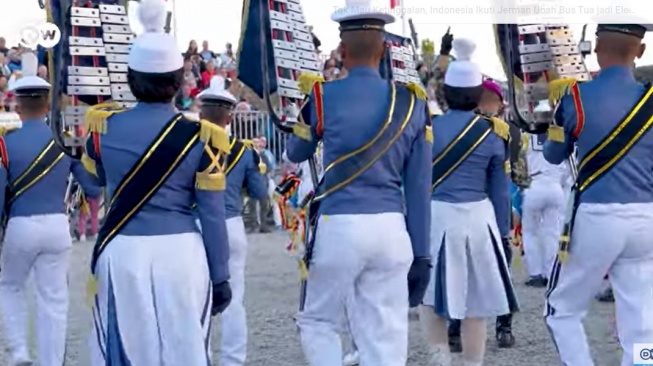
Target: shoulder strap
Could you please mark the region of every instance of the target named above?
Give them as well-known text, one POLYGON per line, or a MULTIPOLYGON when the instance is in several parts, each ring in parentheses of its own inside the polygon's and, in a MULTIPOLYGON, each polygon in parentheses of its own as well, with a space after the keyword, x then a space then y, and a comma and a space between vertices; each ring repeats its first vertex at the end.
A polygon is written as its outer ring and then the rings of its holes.
POLYGON ((111 199, 105 221, 100 230, 93 252, 91 268, 94 272, 97 260, 110 241, 128 224, 156 193, 195 145, 199 138, 200 124, 186 120, 180 113, 172 119, 163 129, 119 183, 111 199))
POLYGON ((471 154, 493 131, 493 125, 486 119, 479 115, 475 115, 461 132, 433 159, 432 166, 432 191, 450 176, 471 154))

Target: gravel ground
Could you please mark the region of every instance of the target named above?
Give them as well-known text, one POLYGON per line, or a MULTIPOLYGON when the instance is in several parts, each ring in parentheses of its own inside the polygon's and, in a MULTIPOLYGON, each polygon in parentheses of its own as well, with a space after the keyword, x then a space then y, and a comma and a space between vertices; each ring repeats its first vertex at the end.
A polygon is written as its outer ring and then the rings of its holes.
MULTIPOLYGON (((293 366, 306 365, 300 347, 297 331, 293 321, 298 302, 298 274, 294 260, 286 255, 284 248, 288 238, 283 234, 250 235, 246 296, 250 333, 248 366, 293 366)), ((515 271, 517 293, 521 303, 521 312, 514 318, 514 332, 517 338, 517 346, 510 350, 498 350, 494 342, 491 328, 485 365, 508 365, 512 366, 541 365, 558 365, 555 352, 542 319, 543 290, 524 287, 525 274, 518 267, 515 271)), ((89 310, 85 304, 84 293, 91 243, 76 243, 70 270, 71 304, 69 318, 67 366, 88 366, 87 338, 91 323, 89 310)), ((597 366, 612 366, 620 363, 618 347, 612 335, 613 306, 595 303, 585 323, 597 366)), ((426 366, 427 356, 418 322, 412 321, 411 326, 409 359, 408 366, 426 366)), ((5 347, 0 348, 0 365, 9 365, 5 347)), ((214 350, 217 361, 218 342, 214 342, 214 350)), ((219 327, 215 327, 215 337, 219 337, 219 327)), ((2 345, 7 343, 2 334, 2 345)))

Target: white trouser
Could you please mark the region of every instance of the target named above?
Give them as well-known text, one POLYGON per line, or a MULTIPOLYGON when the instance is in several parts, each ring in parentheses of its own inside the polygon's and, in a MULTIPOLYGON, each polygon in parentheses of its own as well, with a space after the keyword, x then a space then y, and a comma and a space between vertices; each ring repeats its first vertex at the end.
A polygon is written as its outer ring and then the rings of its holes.
POLYGON ((311 366, 342 366, 342 342, 339 333, 342 329, 346 307, 351 330, 360 354, 360 366, 403 366, 407 363, 408 319, 408 297, 407 276, 413 257, 410 239, 406 230, 404 216, 399 213, 321 216, 319 220, 306 290, 305 306, 298 319, 304 353, 311 366))
POLYGON ((581 204, 578 210, 571 238, 569 260, 561 264, 556 260, 547 292, 546 321, 558 350, 562 363, 571 366, 593 366, 582 321, 595 294, 600 289, 604 274, 609 273, 616 300, 616 314, 619 336, 623 352, 622 366, 633 366, 633 343, 650 343, 653 337, 653 203, 643 204, 581 204))
POLYGON ((562 214, 565 204, 565 195, 558 179, 547 179, 547 177, 539 177, 534 179, 530 187, 524 191, 522 221, 523 239, 527 272, 531 277, 540 275, 547 277, 556 255, 559 245, 560 230, 563 219, 562 214))
POLYGON ((229 239, 230 255, 229 260, 230 284, 232 291, 232 299, 230 304, 227 308, 221 315, 222 336, 221 339, 221 366, 243 366, 245 363, 247 347, 247 326, 246 313, 244 305, 245 279, 245 269, 247 250, 247 240, 242 217, 238 216, 226 220, 229 239))
POLYGON ((67 274, 71 249, 72 245, 67 217, 62 214, 52 214, 26 217, 16 217, 9 220, 2 253, 0 279, 0 301, 3 323, 6 328, 7 339, 12 358, 16 361, 29 359, 27 339, 28 311, 25 290, 27 280, 33 269, 36 288, 36 319, 39 366, 61 366, 64 361, 68 305, 68 293, 67 274))
POLYGON ((90 338, 91 366, 118 365, 162 365, 207 366, 210 356, 210 314, 212 294, 206 255, 202 238, 197 232, 170 235, 150 236, 117 236, 107 244, 96 265, 96 276, 98 283, 98 291, 93 309, 94 331, 90 338))

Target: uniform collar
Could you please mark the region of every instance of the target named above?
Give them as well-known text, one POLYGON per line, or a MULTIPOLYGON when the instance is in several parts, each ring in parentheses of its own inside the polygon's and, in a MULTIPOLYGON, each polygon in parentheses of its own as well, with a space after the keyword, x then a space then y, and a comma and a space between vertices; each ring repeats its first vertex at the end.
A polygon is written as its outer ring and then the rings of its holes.
POLYGON ((34 124, 41 123, 45 124, 45 118, 32 118, 22 121, 23 125, 30 125, 34 124))
POLYGON ((377 69, 365 66, 357 66, 348 71, 348 76, 363 76, 381 78, 381 76, 379 70, 377 69))
POLYGON ((600 71, 596 79, 604 79, 602 78, 611 79, 630 80, 635 81, 631 68, 622 66, 611 66, 600 71))

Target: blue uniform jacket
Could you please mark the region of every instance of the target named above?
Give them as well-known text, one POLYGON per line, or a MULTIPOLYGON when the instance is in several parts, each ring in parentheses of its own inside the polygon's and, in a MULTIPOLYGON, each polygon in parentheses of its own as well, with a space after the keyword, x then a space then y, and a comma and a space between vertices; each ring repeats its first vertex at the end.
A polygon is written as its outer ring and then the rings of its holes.
MULTIPOLYGON (((507 157, 506 142, 497 135, 492 133, 444 180, 436 188, 432 194, 432 200, 454 203, 476 202, 489 198, 493 205, 499 231, 502 237, 508 237, 510 233, 511 205, 510 192, 510 177, 505 168, 507 157)), ((433 151, 434 158, 448 146, 461 132, 476 115, 473 111, 450 110, 445 115, 433 119, 433 132, 434 136, 433 151)))
MULTIPOLYGON (((430 256, 430 204, 428 198, 430 194, 430 144, 425 137, 425 131, 429 118, 426 102, 418 99, 408 126, 400 137, 376 163, 347 185, 324 199, 320 207, 320 214, 371 214, 389 212, 405 213, 407 230, 411 239, 414 256, 419 257, 430 256), (402 190, 403 184, 405 191, 405 211, 402 190)), ((378 70, 365 67, 357 67, 350 70, 347 78, 325 83, 323 89, 324 126, 322 139, 325 147, 323 158, 324 166, 368 143, 375 136, 387 119, 391 90, 389 82, 381 78, 378 70)), ((290 136, 287 147, 287 156, 290 161, 298 163, 306 160, 316 152, 319 139, 316 130, 317 117, 312 96, 305 108, 310 108, 311 114, 306 123, 311 125, 313 141, 307 141, 294 136, 290 136)))
MULTIPOLYGON (((153 196, 121 231, 120 235, 135 236, 145 236, 168 235, 193 232, 199 232, 192 209, 192 204, 197 203, 197 209, 202 229, 201 233, 205 246, 212 283, 219 283, 229 279, 228 261, 229 250, 226 226, 225 195, 224 191, 210 191, 197 189, 195 183, 195 173, 201 170, 201 161, 205 155, 203 143, 198 143, 153 196)), ((112 115, 107 122, 107 132, 100 137, 100 156, 96 155, 93 139, 88 139, 86 152, 90 158, 94 160, 96 173, 102 184, 106 185, 108 197, 112 197, 116 188, 167 123, 179 113, 170 103, 140 103, 132 109, 112 115)))
MULTIPOLYGON (((10 212, 3 212, 8 218, 52 214, 65 214, 65 206, 64 201, 69 174, 72 172, 84 189, 92 189, 88 184, 86 172, 80 163, 65 156, 51 170, 16 199, 11 205, 10 212)), ((0 166, 0 186, 5 187, 23 173, 40 154, 52 138, 52 132, 45 122, 45 118, 24 121, 20 129, 10 132, 4 137, 7 149, 9 171, 4 168, 4 165, 0 166)), ((0 202, 5 202, 5 188, 0 190, 0 202)))
MULTIPOLYGON (((613 130, 629 113, 644 94, 647 88, 635 80, 631 70, 626 67, 615 66, 602 70, 594 80, 579 85, 580 97, 582 104, 582 111, 577 110, 571 95, 564 96, 561 100, 555 114, 556 123, 564 128, 565 136, 564 142, 546 141, 544 145, 544 156, 551 164, 560 164, 573 153, 576 143, 579 162, 613 130), (584 116, 584 124, 581 117, 579 124, 579 116, 584 116)), ((653 131, 648 131, 636 145, 602 177, 586 190, 580 198, 580 202, 591 203, 644 203, 653 202, 653 131)))
POLYGON ((260 171, 257 163, 258 159, 254 150, 247 148, 242 157, 230 172, 227 177, 226 202, 226 217, 229 218, 240 216, 242 212, 242 191, 244 187, 250 197, 257 200, 264 199, 267 195, 267 182, 265 177, 260 171))

